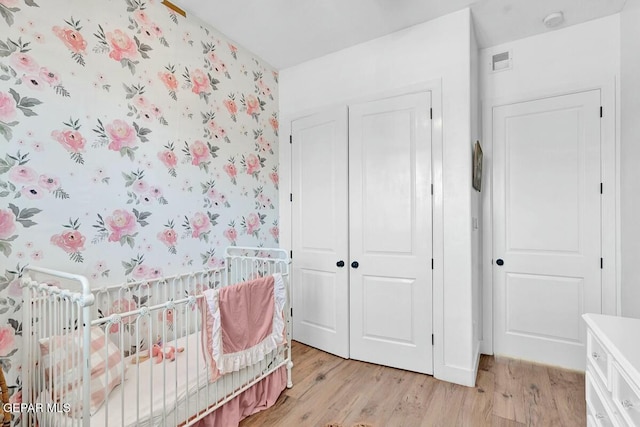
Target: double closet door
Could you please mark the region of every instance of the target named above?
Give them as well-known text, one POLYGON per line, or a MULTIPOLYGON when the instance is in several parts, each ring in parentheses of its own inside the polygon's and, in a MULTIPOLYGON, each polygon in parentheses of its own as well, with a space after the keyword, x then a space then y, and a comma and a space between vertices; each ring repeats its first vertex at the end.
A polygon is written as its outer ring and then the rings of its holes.
POLYGON ((424 373, 432 373, 432 230, 431 175, 431 96, 429 92, 421 92, 354 105, 299 119, 292 123, 292 220, 294 339, 339 356, 424 373))

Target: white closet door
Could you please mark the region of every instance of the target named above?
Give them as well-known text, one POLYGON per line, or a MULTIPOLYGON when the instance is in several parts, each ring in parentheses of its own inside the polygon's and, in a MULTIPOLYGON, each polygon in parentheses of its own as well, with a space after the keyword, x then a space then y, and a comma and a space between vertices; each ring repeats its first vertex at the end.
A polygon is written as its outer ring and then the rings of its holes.
POLYGON ((336 110, 297 120, 292 123, 292 195, 293 305, 294 339, 301 342, 345 358, 349 358, 349 300, 348 233, 348 149, 347 114, 346 107, 336 110), (344 266, 338 266, 341 260, 344 266))
POLYGON ((585 369, 584 349, 586 336, 582 313, 601 313, 600 125, 600 92, 596 90, 495 107, 493 112, 494 156, 493 180, 494 218, 494 285, 495 353, 520 358, 577 369, 585 369))
POLYGON ((349 107, 349 144, 350 282, 351 317, 350 328, 350 355, 355 359, 423 373, 432 373, 432 244, 431 177, 431 146, 430 93, 424 92, 385 99, 349 107))

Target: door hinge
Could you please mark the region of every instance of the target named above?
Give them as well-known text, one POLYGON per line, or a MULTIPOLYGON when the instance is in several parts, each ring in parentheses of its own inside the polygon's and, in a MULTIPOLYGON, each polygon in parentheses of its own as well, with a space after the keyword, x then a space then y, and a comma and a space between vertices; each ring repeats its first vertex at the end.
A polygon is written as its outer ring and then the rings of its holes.
POLYGON ((600 258, 600 268, 603 269, 603 258, 600 258))
POLYGON ((600 116, 602 119, 603 115, 603 108, 604 107, 600 106, 600 116))
POLYGON ((293 200, 292 193, 290 193, 290 202, 294 201, 293 200))
POLYGON ((290 316, 293 317, 293 308, 291 308, 290 311, 290 316))
POLYGON ((290 135, 289 141, 290 139, 290 144, 292 144, 292 135, 290 135))
POLYGON ((431 195, 435 194, 434 193, 434 187, 432 183, 431 185, 431 195))
POLYGON ((293 257, 292 254, 293 254, 292 250, 290 250, 290 259, 294 258, 293 257))
POLYGON ((431 267, 433 271, 434 268, 434 260, 432 257, 431 262, 431 267))
POLYGON ((433 117, 433 111, 431 107, 430 109, 430 118, 432 121, 433 117))
POLYGON ((433 333, 431 337, 432 339, 431 338, 432 343, 432 347, 434 344, 434 335, 433 333))
POLYGON ((603 194, 603 183, 600 183, 600 194, 603 194))

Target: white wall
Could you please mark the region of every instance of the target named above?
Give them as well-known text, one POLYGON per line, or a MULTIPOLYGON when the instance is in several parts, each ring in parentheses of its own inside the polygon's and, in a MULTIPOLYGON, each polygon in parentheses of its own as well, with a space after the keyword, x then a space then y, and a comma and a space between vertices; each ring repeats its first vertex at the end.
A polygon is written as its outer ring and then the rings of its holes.
MULTIPOLYGON (((434 96, 434 220, 434 330, 436 342, 434 353, 435 377, 473 386, 475 379, 472 320, 471 180, 470 35, 470 11, 467 9, 432 21, 280 71, 280 110, 282 127, 281 142, 281 194, 286 194, 289 183, 288 169, 284 168, 290 164, 286 127, 291 119, 332 106, 344 105, 418 87, 435 87, 434 96)), ((281 234, 283 247, 290 241, 290 231, 283 227, 290 222, 290 207, 281 199, 281 234)))
POLYGON ((621 177, 621 288, 622 316, 640 317, 640 171, 640 114, 640 0, 627 0, 625 7, 621 14, 621 151, 620 159, 621 177))
POLYGON ((618 179, 615 172, 616 160, 616 98, 620 51, 620 15, 612 16, 481 50, 480 69, 483 110, 483 131, 487 189, 483 194, 484 236, 484 308, 485 312, 483 352, 492 353, 492 287, 491 190, 490 186, 492 153, 491 138, 491 110, 493 106, 593 88, 600 88, 604 110, 602 125, 602 177, 604 185, 603 204, 603 256, 605 260, 603 274, 603 312, 615 314, 617 310, 616 275, 616 195, 619 190, 618 179), (511 49, 513 60, 513 69, 490 73, 491 55, 511 49))
MULTIPOLYGON (((483 291, 482 287, 483 255, 482 198, 482 194, 471 187, 472 219, 472 292, 473 324, 473 344, 474 352, 478 358, 480 351, 479 347, 482 340, 483 330, 483 291)), ((474 26, 472 21, 470 50, 471 64, 471 102, 470 106, 471 112, 471 144, 475 146, 475 141, 480 141, 483 147, 483 142, 481 136, 480 111, 479 51, 474 26)), ((486 181, 481 184, 481 191, 486 191, 486 181)))

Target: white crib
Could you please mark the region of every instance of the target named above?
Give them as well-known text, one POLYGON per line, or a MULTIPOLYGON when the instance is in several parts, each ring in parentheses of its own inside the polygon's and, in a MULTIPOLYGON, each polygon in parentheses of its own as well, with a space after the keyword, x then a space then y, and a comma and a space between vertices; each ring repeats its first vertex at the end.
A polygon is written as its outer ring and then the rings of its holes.
POLYGON ((286 386, 291 387, 291 320, 288 297, 284 307, 286 337, 283 343, 257 363, 210 381, 210 369, 203 356, 201 333, 202 290, 221 287, 272 274, 281 274, 289 296, 289 259, 286 251, 274 249, 230 247, 225 254, 225 264, 223 268, 93 289, 86 277, 37 267, 27 267, 23 280, 24 302, 23 338, 24 350, 22 390, 23 402, 31 405, 21 407, 23 422, 28 426, 193 426, 253 386, 253 392, 271 381, 286 381, 286 386), (151 346, 159 341, 163 354, 162 361, 148 358, 151 346), (119 382, 103 399, 99 405, 103 385, 109 385, 119 382))

